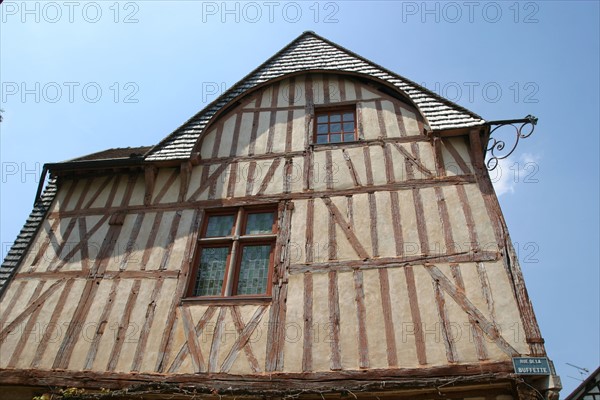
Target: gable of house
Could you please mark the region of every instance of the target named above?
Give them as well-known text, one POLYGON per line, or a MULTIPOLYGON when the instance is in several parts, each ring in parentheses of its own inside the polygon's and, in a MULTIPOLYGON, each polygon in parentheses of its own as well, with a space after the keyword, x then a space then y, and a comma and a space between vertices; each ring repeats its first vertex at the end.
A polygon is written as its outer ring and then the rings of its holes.
POLYGON ((47 166, 52 178, 34 233, 23 239, 27 247, 15 247, 12 277, 1 300, 0 329, 0 383, 12 390, 22 386, 37 394, 33 378, 52 385, 125 390, 147 383, 163 393, 186 395, 181 390, 226 395, 272 396, 358 392, 409 396, 468 398, 484 395, 498 400, 519 396, 525 386, 512 373, 511 358, 518 355, 545 356, 545 350, 500 211, 484 167, 480 140, 488 128, 478 116, 433 96, 387 72, 313 34, 307 32, 154 148, 114 149, 47 166), (444 126, 461 136, 443 136, 444 126), (445 126, 436 116, 453 115, 445 126))

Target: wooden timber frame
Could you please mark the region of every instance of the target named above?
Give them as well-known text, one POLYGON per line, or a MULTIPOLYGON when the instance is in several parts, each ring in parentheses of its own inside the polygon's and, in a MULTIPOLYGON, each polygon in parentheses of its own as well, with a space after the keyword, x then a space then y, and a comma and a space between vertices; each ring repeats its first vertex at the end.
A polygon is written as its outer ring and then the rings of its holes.
POLYGON ((539 378, 525 379, 512 373, 512 356, 546 356, 544 344, 500 207, 484 162, 488 126, 434 131, 417 106, 380 88, 379 83, 341 73, 316 71, 297 74, 262 85, 229 105, 209 123, 189 159, 168 161, 106 160, 52 164, 45 166, 57 180, 57 194, 34 241, 1 299, 0 324, 0 385, 10 391, 26 387, 29 393, 43 393, 46 387, 78 387, 91 392, 109 388, 115 396, 219 396, 259 398, 343 396, 429 399, 481 397, 487 399, 536 398, 530 388, 541 391, 557 387, 539 378), (209 210, 266 205, 277 207, 277 238, 273 256, 270 296, 255 299, 228 297, 201 299, 187 297, 190 276, 196 275, 199 236, 209 210), (347 143, 314 145, 314 106, 329 107, 355 105, 357 141, 347 143))

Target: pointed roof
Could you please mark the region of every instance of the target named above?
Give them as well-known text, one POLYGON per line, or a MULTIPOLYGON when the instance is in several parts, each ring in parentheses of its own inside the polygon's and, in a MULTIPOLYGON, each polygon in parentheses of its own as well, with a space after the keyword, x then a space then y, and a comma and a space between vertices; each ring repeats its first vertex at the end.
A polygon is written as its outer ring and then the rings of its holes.
POLYGON ((310 31, 306 31, 237 83, 155 146, 146 155, 146 160, 151 161, 183 159, 189 158, 194 146, 207 124, 216 113, 229 102, 260 84, 293 73, 315 70, 329 70, 356 73, 386 81, 406 93, 424 115, 433 130, 440 130, 470 127, 485 124, 484 120, 476 114, 399 75, 392 72, 310 31))

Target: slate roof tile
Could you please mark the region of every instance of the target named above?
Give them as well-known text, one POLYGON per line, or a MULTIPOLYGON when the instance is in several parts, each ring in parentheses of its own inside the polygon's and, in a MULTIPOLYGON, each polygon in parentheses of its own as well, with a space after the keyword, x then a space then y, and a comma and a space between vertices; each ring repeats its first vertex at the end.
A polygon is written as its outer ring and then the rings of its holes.
POLYGON ((35 205, 28 218, 12 246, 0 266, 0 298, 7 286, 8 281, 12 278, 27 250, 33 241, 49 208, 53 201, 56 193, 56 183, 55 179, 51 179, 48 183, 40 199, 35 205))

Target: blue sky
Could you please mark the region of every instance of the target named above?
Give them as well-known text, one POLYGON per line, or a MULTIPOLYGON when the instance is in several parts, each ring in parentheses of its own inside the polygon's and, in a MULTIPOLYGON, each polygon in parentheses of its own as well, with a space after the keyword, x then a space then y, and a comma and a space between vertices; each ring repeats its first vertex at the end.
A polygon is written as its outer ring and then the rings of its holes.
POLYGON ((519 253, 528 288, 549 353, 561 375, 566 395, 578 384, 578 372, 566 362, 593 370, 600 363, 599 342, 599 141, 599 3, 594 1, 504 2, 417 2, 403 1, 267 2, 237 3, 177 1, 89 2, 3 2, 1 6, 0 45, 1 108, 5 110, 0 128, 2 177, 0 212, 3 257, 29 213, 43 163, 65 160, 107 148, 155 144, 212 100, 221 89, 229 87, 305 30, 310 30, 443 95, 489 120, 521 118, 530 113, 540 118, 534 135, 524 141, 493 177, 512 238, 519 253))

